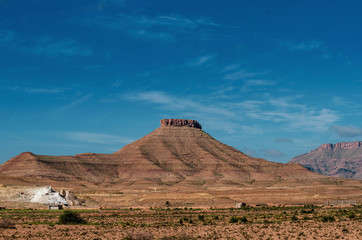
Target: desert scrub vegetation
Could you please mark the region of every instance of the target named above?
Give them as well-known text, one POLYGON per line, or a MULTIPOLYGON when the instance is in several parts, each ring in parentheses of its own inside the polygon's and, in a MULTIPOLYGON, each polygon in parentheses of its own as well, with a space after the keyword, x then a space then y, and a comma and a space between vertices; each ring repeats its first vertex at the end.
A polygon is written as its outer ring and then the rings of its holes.
POLYGON ((0 222, 0 229, 15 229, 16 227, 15 228, 15 223, 6 218, 2 218, 0 222))
POLYGON ((324 222, 334 222, 335 221, 335 217, 332 215, 323 215, 325 216, 321 216, 321 221, 324 222))
POLYGON ((247 218, 243 216, 239 217, 240 216, 233 216, 231 217, 229 222, 232 223, 244 223, 248 222, 247 218))
POLYGON ((61 224, 86 224, 87 222, 81 217, 80 217, 79 213, 67 210, 65 210, 59 217, 58 223, 61 224))
MULTIPOLYGON (((107 239, 107 234, 114 239, 147 239, 147 234, 142 237, 142 233, 154 233, 154 239, 180 239, 179 234, 184 234, 189 237, 184 239, 217 239, 232 235, 231 239, 279 239, 283 236, 289 236, 288 239, 344 239, 356 239, 361 238, 362 232, 360 228, 362 207, 327 207, 323 208, 299 207, 280 207, 276 208, 258 207, 251 209, 226 209, 214 208, 206 209, 174 208, 167 209, 151 208, 135 210, 127 208, 94 210, 90 211, 82 210, 71 210, 82 219, 86 220, 87 224, 80 224, 85 222, 71 221, 72 217, 65 217, 64 222, 60 221, 68 210, 51 211, 47 210, 22 210, 0 211, 0 220, 9 220, 12 224, 0 228, 0 233, 22 231, 30 234, 34 231, 44 235, 35 235, 40 239, 44 238, 61 239, 51 237, 54 232, 68 239, 73 234, 78 234, 73 229, 78 229, 80 234, 86 234, 87 238, 90 232, 96 234, 92 239, 107 239), (42 232, 49 230, 48 236, 42 232), (331 230, 324 231, 325 227, 331 230), (12 226, 17 228, 12 230, 12 226)), ((81 235, 72 239, 79 239, 85 236, 81 235)), ((21 237, 15 235, 19 238, 25 239, 27 235, 21 237)))

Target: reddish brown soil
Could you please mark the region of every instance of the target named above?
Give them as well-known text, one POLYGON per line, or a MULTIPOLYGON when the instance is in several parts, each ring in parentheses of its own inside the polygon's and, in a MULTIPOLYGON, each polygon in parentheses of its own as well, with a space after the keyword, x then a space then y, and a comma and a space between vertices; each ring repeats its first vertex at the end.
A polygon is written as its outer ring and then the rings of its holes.
POLYGON ((361 207, 335 208, 286 207, 284 208, 254 208, 246 210, 240 209, 178 209, 112 210, 79 211, 80 216, 89 223, 82 225, 63 225, 57 224, 61 211, 18 210, 2 211, 0 215, 1 219, 9 219, 7 225, 0 221, 0 239, 11 239, 15 238, 22 239, 350 239, 362 239, 362 229, 360 228, 362 219, 361 212, 361 207))

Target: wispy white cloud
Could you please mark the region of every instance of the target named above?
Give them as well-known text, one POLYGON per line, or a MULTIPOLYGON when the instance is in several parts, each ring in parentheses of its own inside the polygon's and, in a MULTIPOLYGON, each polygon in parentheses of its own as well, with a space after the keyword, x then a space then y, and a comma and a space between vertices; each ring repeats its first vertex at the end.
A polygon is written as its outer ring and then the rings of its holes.
POLYGON ((132 31, 132 34, 136 36, 143 37, 150 39, 163 40, 167 41, 174 40, 174 36, 166 32, 155 32, 144 30, 135 30, 137 31, 132 31))
POLYGON ((145 101, 151 103, 160 104, 165 108, 169 110, 177 111, 181 110, 185 110, 193 112, 213 114, 228 116, 234 116, 234 113, 223 106, 219 106, 215 104, 202 103, 199 99, 193 99, 190 97, 183 97, 183 98, 172 96, 164 92, 160 91, 147 91, 143 92, 138 92, 126 95, 126 99, 133 101, 145 101))
POLYGON ((246 86, 270 86, 275 85, 275 82, 274 81, 264 80, 258 80, 253 79, 249 80, 246 80, 245 83, 246 86))
POLYGON ((12 31, 7 30, 4 30, 0 31, 0 43, 9 43, 15 40, 15 33, 12 31))
MULTIPOLYGON (((142 101, 149 104, 154 104, 169 112, 177 113, 187 117, 193 116, 198 119, 202 119, 203 122, 215 129, 223 130, 229 133, 241 132, 252 135, 262 134, 266 131, 276 131, 278 127, 282 131, 302 131, 325 132, 333 125, 340 120, 339 114, 335 111, 330 109, 313 107, 298 103, 300 96, 275 98, 269 95, 266 95, 255 100, 247 100, 238 102, 238 99, 218 98, 211 94, 207 96, 186 96, 180 97, 171 95, 161 91, 142 91, 128 94, 123 97, 130 101, 142 101), (271 122, 276 123, 275 127, 271 130, 262 126, 271 122), (223 121, 223 125, 218 123, 223 121)), ((258 82, 254 84, 262 84, 262 82, 258 82)))
POLYGON ((152 19, 153 24, 160 25, 175 27, 188 28, 196 28, 202 26, 219 26, 219 25, 209 19, 202 17, 197 18, 193 19, 187 18, 183 16, 179 15, 170 15, 168 16, 159 16, 155 18, 152 19))
POLYGON ((122 80, 117 80, 114 82, 113 83, 111 86, 117 88, 121 86, 123 83, 124 85, 124 81, 122 80))
POLYGON ((301 129, 319 131, 326 131, 331 125, 339 120, 340 116, 335 111, 328 109, 315 109, 302 104, 295 103, 293 98, 271 98, 266 100, 252 101, 246 101, 238 104, 244 111, 248 117, 254 119, 284 123, 291 129, 296 130, 301 129))
POLYGON ((69 39, 55 39, 51 37, 46 36, 41 38, 36 41, 32 47, 22 46, 21 48, 23 51, 32 53, 38 55, 42 55, 50 57, 65 56, 90 56, 94 52, 87 47, 79 45, 76 41, 69 39))
POLYGON ((256 73, 252 73, 248 72, 245 70, 241 70, 234 72, 225 74, 224 79, 227 80, 234 80, 232 81, 243 79, 250 78, 256 76, 256 73))
POLYGON ((65 56, 69 57, 78 56, 89 56, 93 54, 93 51, 88 47, 80 44, 74 40, 70 39, 56 39, 52 37, 48 36, 44 36, 39 38, 33 39, 28 39, 24 36, 19 36, 14 32, 9 31, 0 33, 0 47, 5 47, 10 50, 27 54, 39 55, 49 57, 54 57, 65 56))
POLYGON ((309 51, 322 48, 324 45, 324 43, 320 41, 299 41, 301 42, 296 41, 286 40, 281 40, 283 41, 279 41, 279 45, 287 48, 292 51, 309 51))
POLYGON ((341 97, 337 96, 333 96, 332 101, 333 104, 337 106, 345 106, 349 104, 348 101, 341 97))
POLYGON ((273 81, 267 80, 251 79, 247 79, 249 80, 245 80, 243 86, 242 85, 242 90, 243 92, 247 92, 251 90, 260 89, 264 89, 267 87, 274 86, 276 83, 273 81))
POLYGON ((362 129, 350 126, 347 126, 335 125, 331 127, 331 130, 335 132, 338 136, 343 137, 357 137, 362 136, 362 129))
POLYGON ((155 16, 139 15, 135 15, 119 14, 120 19, 124 19, 138 24, 149 26, 163 26, 175 28, 185 28, 192 29, 197 28, 203 26, 217 26, 219 25, 210 20, 206 18, 201 17, 192 19, 179 15, 161 15, 155 16))
POLYGON ((275 160, 276 159, 280 159, 286 156, 286 154, 276 149, 261 149, 260 151, 267 159, 271 159, 275 160))
POLYGON ((292 143, 295 141, 293 139, 289 138, 275 138, 275 142, 280 143, 292 143))
POLYGON ((228 72, 233 70, 237 70, 240 66, 239 64, 232 64, 225 66, 221 71, 221 73, 228 72))
POLYGON ((83 23, 90 26, 97 26, 114 31, 121 31, 132 36, 134 36, 157 40, 166 40, 173 41, 178 33, 184 36, 194 37, 196 33, 203 29, 209 29, 217 27, 221 27, 218 24, 207 18, 203 17, 189 18, 184 16, 172 14, 170 15, 152 15, 148 13, 141 14, 137 13, 133 14, 119 13, 118 15, 112 16, 106 15, 83 19, 83 23), (193 35, 189 33, 193 31, 193 35))
POLYGON ((81 96, 67 104, 61 107, 54 112, 57 114, 67 111, 71 110, 83 104, 91 99, 93 95, 93 93, 89 93, 89 94, 81 96))
POLYGON ((17 91, 21 91, 29 93, 42 93, 46 94, 61 93, 67 90, 69 90, 69 88, 35 88, 23 87, 25 88, 17 87, 13 87, 12 90, 17 91))
POLYGON ((116 6, 120 6, 122 7, 126 5, 126 0, 99 0, 98 5, 98 7, 102 9, 108 6, 109 5, 111 7, 116 6))
POLYGON ((118 143, 127 144, 134 141, 135 140, 126 137, 111 135, 103 134, 88 132, 65 132, 60 134, 74 141, 87 142, 91 143, 104 144, 114 144, 118 143))
POLYGON ((210 61, 214 58, 214 55, 204 55, 206 56, 202 56, 198 58, 192 60, 187 63, 186 62, 186 66, 193 67, 204 65, 206 63, 210 61))

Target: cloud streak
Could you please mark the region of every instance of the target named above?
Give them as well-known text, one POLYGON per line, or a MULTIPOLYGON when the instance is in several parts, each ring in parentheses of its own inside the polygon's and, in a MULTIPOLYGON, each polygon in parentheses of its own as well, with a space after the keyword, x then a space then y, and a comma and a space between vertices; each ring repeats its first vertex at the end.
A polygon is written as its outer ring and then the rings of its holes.
POLYGON ((81 45, 74 40, 70 39, 56 39, 50 36, 44 36, 34 39, 28 39, 24 36, 20 36, 14 32, 10 31, 4 31, 0 33, 0 47, 4 47, 11 51, 18 52, 25 54, 29 54, 48 57, 76 57, 74 56, 82 57, 86 57, 92 55, 93 51, 89 47, 81 45))
POLYGON ((112 135, 103 134, 88 132, 65 132, 61 134, 70 139, 74 141, 85 142, 101 144, 114 144, 118 143, 127 144, 132 142, 135 140, 125 137, 118 136, 112 135))
MULTIPOLYGON (((239 131, 254 135, 263 133, 266 129, 257 125, 271 122, 276 123, 280 129, 291 131, 310 131, 325 132, 341 118, 335 111, 326 108, 318 109, 294 102, 298 97, 290 98, 277 98, 269 97, 269 99, 247 100, 242 102, 238 102, 234 99, 220 98, 216 96, 196 96, 192 97, 188 96, 182 97, 173 96, 161 91, 143 91, 125 95, 125 99, 129 101, 141 101, 150 104, 155 104, 168 111, 177 112, 189 117, 193 116, 199 119, 203 119, 207 122, 217 122, 221 121, 226 122, 228 126, 220 128, 214 124, 215 129, 225 130, 229 133, 239 131), (254 126, 243 124, 243 122, 255 122, 254 126), (220 99, 214 102, 214 98, 220 99)), ((288 141, 285 139, 278 139, 279 142, 288 141)))
POLYGON ((146 91, 144 92, 138 92, 129 94, 125 96, 127 100, 136 101, 145 101, 149 103, 159 104, 168 110, 177 111, 189 111, 199 113, 211 114, 227 116, 229 117, 234 116, 234 112, 230 111, 225 107, 214 104, 201 103, 199 100, 193 99, 189 97, 185 97, 181 98, 173 96, 161 91, 146 91))
POLYGON ((331 130, 335 132, 338 136, 343 137, 349 138, 352 137, 357 137, 362 136, 362 129, 357 128, 349 126, 348 126, 335 125, 331 127, 331 130))
POLYGON ((261 149, 260 152, 268 159, 280 159, 286 156, 285 153, 282 152, 278 150, 274 149, 261 149))
POLYGON ((23 88, 17 87, 13 87, 12 90, 17 91, 21 91, 32 94, 40 93, 47 94, 62 93, 70 89, 68 88, 31 88, 27 87, 23 88))
POLYGON ((132 36, 136 36, 148 39, 153 39, 169 41, 175 40, 177 35, 193 37, 205 30, 209 31, 209 30, 220 26, 220 25, 207 18, 203 17, 190 18, 180 15, 173 14, 167 15, 161 15, 145 13, 144 14, 136 13, 132 14, 120 13, 114 16, 104 15, 83 19, 83 24, 94 27, 94 25, 113 31, 121 31, 132 36), (194 34, 190 34, 191 31, 194 34))
POLYGON ((287 138, 275 138, 275 142, 280 143, 293 143, 294 142, 293 139, 287 138))
POLYGON ((324 108, 319 110, 300 104, 294 103, 292 98, 270 98, 266 100, 250 101, 245 101, 239 104, 248 117, 265 121, 272 121, 276 123, 285 123, 292 130, 303 129, 313 131, 324 131, 328 130, 329 126, 338 121, 340 117, 335 111, 324 108))
POLYGON ((224 79, 226 80, 230 80, 234 81, 242 79, 250 78, 255 76, 257 74, 248 72, 245 70, 241 70, 234 72, 225 74, 224 79))
POLYGON ((193 67, 201 66, 207 63, 215 57, 212 55, 204 55, 206 56, 202 56, 198 58, 194 59, 187 63, 186 62, 186 66, 193 67))
POLYGON ((283 41, 279 41, 279 45, 287 48, 291 51, 310 51, 322 48, 324 45, 324 43, 320 41, 301 41, 299 42, 295 41, 285 40, 283 41))

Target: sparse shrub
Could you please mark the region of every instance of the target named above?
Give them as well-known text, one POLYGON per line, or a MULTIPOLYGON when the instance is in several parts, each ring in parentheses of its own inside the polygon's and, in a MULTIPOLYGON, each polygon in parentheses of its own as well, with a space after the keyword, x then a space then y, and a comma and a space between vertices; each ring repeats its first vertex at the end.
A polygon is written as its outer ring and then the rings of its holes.
POLYGON ((15 223, 12 222, 7 219, 2 219, 0 222, 0 228, 5 229, 15 229, 16 227, 15 228, 15 223))
POLYGON ((231 217, 229 222, 232 223, 236 223, 241 222, 245 223, 248 222, 247 218, 243 216, 241 217, 235 216, 233 216, 231 217))
POLYGON ((300 213, 305 214, 309 214, 314 212, 314 209, 306 210, 304 209, 300 211, 300 213))
POLYGON ((311 220, 311 218, 307 216, 304 216, 303 220, 311 220))
POLYGON ((238 217, 234 216, 233 215, 230 219, 230 223, 237 223, 238 221, 238 217))
POLYGON ((298 217, 295 215, 293 215, 291 219, 293 221, 298 221, 298 217))
POLYGON ((166 207, 170 207, 171 205, 172 204, 168 201, 165 202, 166 207))
POLYGON ((201 221, 205 221, 204 215, 198 215, 198 219, 201 221))
POLYGON ((321 221, 324 222, 331 222, 335 221, 335 217, 333 216, 322 216, 321 221))
POLYGON ((58 223, 61 224, 86 224, 86 221, 82 218, 80 217, 78 213, 66 210, 59 216, 59 220, 58 223))
POLYGON ((247 221, 246 216, 245 218, 244 216, 240 218, 240 221, 244 223, 248 222, 248 219, 247 221))
POLYGON ((355 214, 353 213, 352 213, 348 216, 350 219, 354 219, 355 218, 355 214))

